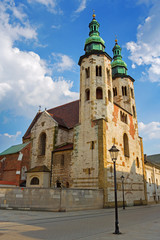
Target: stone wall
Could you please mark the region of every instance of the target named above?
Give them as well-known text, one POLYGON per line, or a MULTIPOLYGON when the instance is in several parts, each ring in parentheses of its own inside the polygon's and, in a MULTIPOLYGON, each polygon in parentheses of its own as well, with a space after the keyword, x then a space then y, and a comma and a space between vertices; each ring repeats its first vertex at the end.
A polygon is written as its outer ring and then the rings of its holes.
POLYGON ((14 187, 10 188, 6 188, 0 187, 0 207, 5 209, 9 208, 18 209, 35 210, 58 211, 71 211, 76 210, 95 209, 99 209, 103 208, 103 190, 93 190, 85 189, 87 190, 75 189, 58 189, 38 188, 40 189, 34 188, 18 188, 14 187))

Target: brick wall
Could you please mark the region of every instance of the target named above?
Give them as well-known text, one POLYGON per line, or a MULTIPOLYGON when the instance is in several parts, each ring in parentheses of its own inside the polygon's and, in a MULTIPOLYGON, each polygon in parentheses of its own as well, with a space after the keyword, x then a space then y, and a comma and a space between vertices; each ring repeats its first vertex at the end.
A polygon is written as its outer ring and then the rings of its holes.
POLYGON ((0 156, 0 181, 7 181, 15 183, 18 187, 23 180, 21 180, 21 170, 24 165, 27 168, 25 169, 29 169, 30 161, 30 150, 31 146, 29 143, 26 147, 21 150, 21 152, 23 155, 22 160, 20 161, 18 160, 19 154, 19 153, 4 155, 5 156, 0 156))

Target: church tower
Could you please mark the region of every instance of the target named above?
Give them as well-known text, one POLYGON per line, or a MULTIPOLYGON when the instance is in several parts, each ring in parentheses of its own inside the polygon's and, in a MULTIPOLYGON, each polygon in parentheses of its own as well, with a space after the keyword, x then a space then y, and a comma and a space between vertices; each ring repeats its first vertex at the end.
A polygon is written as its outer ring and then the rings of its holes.
POLYGON ((105 52, 105 44, 104 40, 100 37, 99 28, 99 24, 95 18, 95 14, 93 14, 93 18, 89 25, 89 36, 86 40, 84 50, 85 50, 85 54, 79 58, 80 72, 80 124, 88 120, 93 121, 99 119, 105 119, 107 120, 109 116, 108 111, 109 103, 113 102, 112 95, 112 83, 111 62, 112 58, 105 52))
POLYGON ((113 88, 113 99, 114 103, 118 105, 128 112, 132 114, 135 119, 136 117, 135 101, 134 96, 134 86, 133 84, 135 80, 131 77, 132 76, 127 75, 127 65, 122 59, 121 50, 122 50, 120 46, 118 45, 117 38, 115 41, 115 45, 112 50, 113 52, 113 61, 111 64, 112 68, 113 88))

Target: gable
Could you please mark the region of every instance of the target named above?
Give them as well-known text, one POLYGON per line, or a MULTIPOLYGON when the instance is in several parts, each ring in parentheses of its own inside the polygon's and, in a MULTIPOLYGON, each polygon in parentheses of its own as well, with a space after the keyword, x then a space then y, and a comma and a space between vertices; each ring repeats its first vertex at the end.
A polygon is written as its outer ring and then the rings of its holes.
MULTIPOLYGON (((63 127, 67 129, 71 129, 72 128, 77 124, 79 123, 79 100, 72 102, 47 110, 48 114, 58 123, 58 125, 63 127)), ((38 112, 33 120, 30 125, 23 137, 23 140, 26 140, 30 138, 31 131, 33 127, 36 123, 40 117, 43 113, 44 112, 38 112)))

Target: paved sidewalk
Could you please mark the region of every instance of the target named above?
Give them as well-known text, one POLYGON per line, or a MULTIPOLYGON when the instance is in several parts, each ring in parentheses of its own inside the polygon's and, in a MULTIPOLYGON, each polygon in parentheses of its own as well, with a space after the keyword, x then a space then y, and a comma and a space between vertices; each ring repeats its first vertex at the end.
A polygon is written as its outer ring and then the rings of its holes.
POLYGON ((6 210, 0 210, 0 240, 38 240, 36 239, 55 240, 106 240, 104 239, 113 240, 160 240, 160 205, 154 205, 152 206, 144 206, 125 208, 127 210, 119 209, 119 214, 120 230, 122 234, 118 235, 113 234, 114 228, 114 209, 106 209, 82 211, 70 212, 41 212, 6 210))

